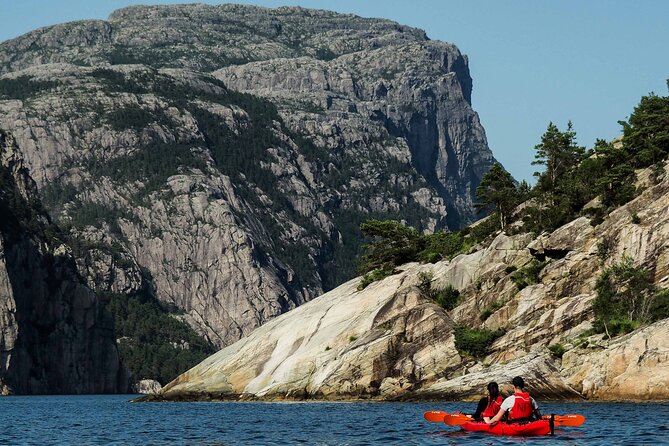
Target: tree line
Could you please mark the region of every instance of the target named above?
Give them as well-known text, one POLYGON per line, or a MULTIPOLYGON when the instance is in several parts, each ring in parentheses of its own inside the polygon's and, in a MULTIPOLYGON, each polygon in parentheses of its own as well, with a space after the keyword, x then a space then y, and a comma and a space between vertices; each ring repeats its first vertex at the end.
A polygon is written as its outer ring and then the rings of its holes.
MULTIPOLYGON (((622 128, 622 138, 613 141, 597 140, 591 150, 579 145, 571 121, 563 131, 551 121, 536 147, 534 164, 544 169, 533 174, 537 180, 533 188, 525 181, 518 183, 498 162, 485 174, 476 190, 476 206, 488 218, 457 233, 442 231, 431 234, 422 234, 398 221, 371 220, 361 225, 361 231, 369 242, 358 260, 359 273, 363 275, 359 288, 364 288, 374 281, 395 273, 397 266, 409 262, 433 262, 460 254, 499 230, 508 230, 512 222, 516 231, 533 232, 552 231, 581 215, 590 215, 593 224, 598 224, 609 211, 630 201, 637 195, 635 169, 653 167, 651 178, 656 184, 665 177, 664 164, 669 154, 669 96, 661 96, 651 93, 640 100, 627 121, 618 121, 622 128), (593 206, 584 206, 598 197, 600 202, 593 206)), ((593 306, 595 313, 594 331, 613 336, 633 330, 643 324, 669 317, 669 291, 657 289, 648 270, 626 258, 604 270, 596 285, 597 296, 593 306)), ((459 331, 464 351, 481 353, 482 344, 488 345, 499 333, 459 331)), ((545 264, 539 264, 534 272, 536 277, 545 264)), ((602 241, 599 254, 605 256, 605 245, 602 241)), ((516 272, 514 281, 526 281, 516 272)))

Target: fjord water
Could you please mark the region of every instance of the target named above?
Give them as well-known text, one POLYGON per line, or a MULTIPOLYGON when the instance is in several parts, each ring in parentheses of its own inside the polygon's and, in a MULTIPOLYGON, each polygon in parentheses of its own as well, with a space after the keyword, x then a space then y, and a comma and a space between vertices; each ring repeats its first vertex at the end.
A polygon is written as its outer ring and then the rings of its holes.
POLYGON ((544 413, 581 413, 587 417, 586 424, 579 428, 559 428, 554 437, 528 438, 501 438, 462 432, 459 428, 423 421, 422 412, 434 409, 451 412, 472 410, 474 404, 454 403, 127 403, 132 396, 115 395, 59 396, 0 397, 0 445, 274 445, 297 444, 320 445, 433 445, 442 444, 473 445, 546 444, 554 445, 669 444, 669 404, 609 403, 542 403, 544 413))

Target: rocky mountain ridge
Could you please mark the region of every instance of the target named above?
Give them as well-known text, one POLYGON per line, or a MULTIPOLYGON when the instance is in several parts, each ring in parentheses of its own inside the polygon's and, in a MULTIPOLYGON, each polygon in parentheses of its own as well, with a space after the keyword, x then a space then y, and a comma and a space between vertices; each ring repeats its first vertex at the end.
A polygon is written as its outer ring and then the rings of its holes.
POLYGON ((472 219, 473 190, 494 160, 471 102, 471 83, 466 58, 451 44, 429 41, 423 32, 388 21, 298 8, 269 9, 238 5, 130 7, 116 12, 106 21, 83 21, 40 29, 0 45, 0 126, 14 135, 50 215, 82 244, 77 264, 90 287, 100 293, 135 294, 148 287, 165 306, 183 312, 178 316, 217 347, 228 345, 274 317, 304 303, 352 276, 360 245, 359 224, 368 218, 394 216, 428 231, 448 223, 454 227, 472 219))
POLYGON ((163 388, 159 394, 145 400, 276 399, 337 399, 368 398, 385 400, 456 399, 479 397, 491 379, 507 384, 512 376, 523 375, 532 393, 540 398, 614 400, 666 400, 669 396, 669 348, 666 343, 669 320, 665 318, 615 339, 593 332, 593 305, 596 283, 604 270, 626 259, 648 271, 655 286, 666 290, 669 286, 669 179, 649 181, 653 167, 640 174, 641 195, 607 215, 602 222, 582 216, 548 234, 498 234, 491 243, 476 250, 436 264, 406 264, 401 272, 359 290, 357 278, 276 319, 236 343, 216 353, 163 388), (485 328, 497 336, 481 357, 465 353, 457 334, 462 327, 485 328), (427 297, 425 283, 427 279, 430 288, 455 287, 464 300, 451 311, 446 311, 427 297), (516 273, 538 264, 535 282, 519 286, 516 273), (304 328, 298 332, 290 328, 298 325, 304 328))

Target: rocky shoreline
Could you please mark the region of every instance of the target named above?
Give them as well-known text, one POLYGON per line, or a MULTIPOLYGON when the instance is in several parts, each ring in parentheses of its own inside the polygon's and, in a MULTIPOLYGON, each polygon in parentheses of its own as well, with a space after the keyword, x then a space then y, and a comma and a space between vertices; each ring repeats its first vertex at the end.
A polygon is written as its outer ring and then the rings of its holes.
POLYGON ((604 269, 626 257, 654 272, 653 279, 657 287, 665 288, 669 277, 669 180, 641 186, 645 189, 636 199, 610 213, 601 224, 583 216, 548 234, 498 234, 492 242, 449 260, 431 264, 405 264, 398 273, 359 290, 357 278, 265 324, 245 338, 211 356, 164 387, 159 394, 143 400, 365 400, 404 401, 476 399, 490 380, 500 382, 504 393, 512 376, 524 375, 530 391, 540 399, 635 400, 668 400, 669 392, 669 318, 610 339, 593 331, 595 284, 604 269), (483 356, 471 356, 457 346, 457 331, 462 325, 500 332, 483 356), (427 276, 430 288, 440 289, 450 285, 459 291, 462 301, 449 312, 431 300, 424 285, 427 276), (541 258, 542 265, 535 282, 521 288, 515 282, 513 273, 526 267, 541 258), (605 238, 608 244, 607 256, 603 259, 599 247, 605 238), (483 315, 493 302, 502 302, 491 311, 483 315))

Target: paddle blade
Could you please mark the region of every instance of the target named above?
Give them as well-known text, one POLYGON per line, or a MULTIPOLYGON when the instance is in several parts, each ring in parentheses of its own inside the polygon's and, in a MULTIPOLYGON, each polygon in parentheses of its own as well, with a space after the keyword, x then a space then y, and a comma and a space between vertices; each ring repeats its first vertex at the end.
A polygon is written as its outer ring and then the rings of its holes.
POLYGON ((447 412, 439 411, 429 411, 424 413, 424 417, 426 421, 433 422, 444 422, 444 417, 449 414, 445 413, 447 412))
MULTIPOLYGON (((566 415, 555 415, 554 422, 554 426, 578 426, 582 425, 585 421, 585 416, 578 414, 568 414, 566 415)), ((550 415, 542 417, 545 419, 550 419, 550 415)))
POLYGON ((469 415, 461 414, 446 414, 443 420, 446 424, 454 426, 459 426, 473 420, 469 415))

